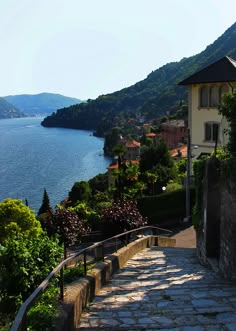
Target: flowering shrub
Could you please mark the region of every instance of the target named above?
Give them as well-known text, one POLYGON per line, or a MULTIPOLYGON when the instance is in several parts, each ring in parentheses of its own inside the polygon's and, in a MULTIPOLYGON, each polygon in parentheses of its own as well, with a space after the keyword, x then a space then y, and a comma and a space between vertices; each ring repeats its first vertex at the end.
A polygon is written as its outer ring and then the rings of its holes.
POLYGON ((137 208, 136 202, 132 200, 119 200, 113 202, 112 206, 104 209, 101 218, 103 226, 103 233, 105 237, 110 237, 120 233, 134 229, 143 226, 147 224, 146 218, 142 217, 137 208))
POLYGON ((48 212, 42 224, 42 228, 46 230, 49 236, 49 237, 55 234, 59 235, 60 242, 64 244, 65 252, 64 256, 66 259, 66 248, 70 245, 74 244, 79 241, 82 235, 85 234, 88 230, 85 223, 78 216, 75 211, 67 210, 69 209, 61 208, 57 207, 54 213, 52 212, 48 212))

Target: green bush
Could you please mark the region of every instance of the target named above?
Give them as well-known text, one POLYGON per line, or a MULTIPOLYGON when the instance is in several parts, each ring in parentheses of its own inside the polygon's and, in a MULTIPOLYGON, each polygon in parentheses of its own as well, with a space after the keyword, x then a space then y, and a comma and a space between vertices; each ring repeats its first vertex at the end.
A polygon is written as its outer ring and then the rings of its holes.
MULTIPOLYGON (((186 214, 186 193, 185 189, 181 189, 171 192, 163 193, 159 195, 153 196, 148 196, 137 199, 138 207, 139 210, 142 215, 148 218, 150 224, 156 224, 168 220, 178 218, 184 218, 186 214)), ((195 196, 194 192, 196 191, 192 187, 190 190, 191 199, 190 199, 192 207, 194 203, 195 196)))
POLYGON ((5 242, 4 246, 0 246, 0 272, 1 276, 0 285, 0 311, 8 314, 15 313, 16 311, 22 303, 34 290, 43 280, 48 274, 58 263, 62 255, 62 249, 58 244, 58 240, 50 240, 44 233, 42 235, 33 239, 25 238, 22 236, 14 239, 12 238, 5 242))
POLYGON ((33 211, 28 207, 20 200, 17 200, 8 198, 1 202, 0 203, 0 242, 2 245, 12 237, 13 238, 19 234, 21 236, 25 238, 35 238, 42 233, 42 229, 39 222, 36 218, 33 211))

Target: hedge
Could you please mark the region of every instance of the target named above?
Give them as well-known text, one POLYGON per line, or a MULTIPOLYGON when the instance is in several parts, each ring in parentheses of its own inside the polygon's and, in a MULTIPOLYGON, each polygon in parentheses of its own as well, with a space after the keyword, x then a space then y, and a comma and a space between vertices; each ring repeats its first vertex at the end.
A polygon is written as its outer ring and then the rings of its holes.
MULTIPOLYGON (((142 215, 148 217, 149 224, 156 224, 174 219, 180 219, 185 217, 186 213, 186 193, 185 189, 180 189, 172 192, 164 193, 154 196, 147 196, 137 199, 137 205, 139 210, 142 215)), ((195 189, 191 187, 190 194, 191 210, 193 206, 195 198, 195 189)))

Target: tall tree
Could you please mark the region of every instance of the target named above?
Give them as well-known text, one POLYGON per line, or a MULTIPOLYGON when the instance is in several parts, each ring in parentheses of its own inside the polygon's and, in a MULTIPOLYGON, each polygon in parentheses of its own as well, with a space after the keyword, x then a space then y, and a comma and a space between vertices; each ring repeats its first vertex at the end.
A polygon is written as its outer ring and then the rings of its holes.
POLYGON ((44 190, 43 198, 42 200, 42 204, 38 212, 38 215, 44 214, 44 213, 52 211, 51 210, 51 209, 49 197, 47 192, 45 188, 44 190))
POLYGON ((152 146, 144 148, 141 154, 140 164, 140 168, 141 172, 149 171, 153 169, 156 165, 160 164, 163 166, 168 167, 172 167, 174 163, 170 155, 168 148, 166 144, 162 139, 158 144, 157 146, 152 146))
POLYGON ((123 188, 123 183, 121 174, 122 170, 121 169, 122 165, 123 157, 126 151, 126 147, 122 144, 117 144, 113 149, 113 155, 114 155, 118 157, 118 176, 116 181, 116 185, 119 199, 122 198, 123 188))

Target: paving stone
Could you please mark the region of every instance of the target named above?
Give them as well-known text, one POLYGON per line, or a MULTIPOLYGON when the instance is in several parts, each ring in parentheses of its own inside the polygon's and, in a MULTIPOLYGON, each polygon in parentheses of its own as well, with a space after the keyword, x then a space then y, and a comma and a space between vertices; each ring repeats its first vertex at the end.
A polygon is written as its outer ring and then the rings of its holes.
POLYGON ((235 331, 236 329, 236 323, 228 323, 230 324, 226 324, 226 331, 235 331))
POLYGON ((188 331, 236 331, 236 286, 220 278, 209 269, 206 269, 198 263, 194 249, 168 248, 153 247, 137 254, 127 262, 127 266, 114 275, 113 279, 103 288, 88 309, 88 312, 82 314, 80 326, 80 331, 94 331, 98 330, 117 331, 188 331))
POLYGON ((216 316, 216 319, 221 322, 236 322, 236 316, 235 312, 231 313, 227 312, 228 313, 221 313, 216 316))
POLYGON ((200 326, 185 326, 187 327, 183 327, 183 331, 204 331, 204 327, 200 326))
POLYGON ((219 303, 214 300, 208 299, 200 299, 198 300, 192 300, 192 305, 195 307, 208 307, 217 306, 219 303))

